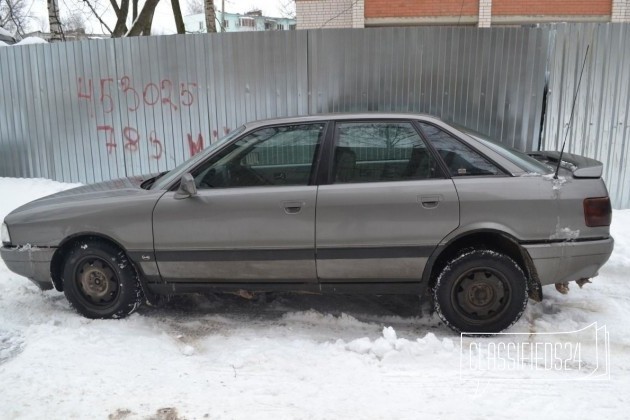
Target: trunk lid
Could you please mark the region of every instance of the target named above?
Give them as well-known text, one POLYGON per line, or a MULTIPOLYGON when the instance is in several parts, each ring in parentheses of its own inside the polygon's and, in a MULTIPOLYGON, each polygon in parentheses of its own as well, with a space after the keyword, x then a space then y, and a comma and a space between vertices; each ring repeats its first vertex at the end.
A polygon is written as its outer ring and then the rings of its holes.
MULTIPOLYGON (((562 158, 561 167, 571 171, 574 178, 601 178, 603 171, 603 164, 596 160, 584 156, 568 153, 562 153, 562 158)), ((528 153, 528 155, 542 162, 555 167, 557 164, 560 157, 560 152, 556 151, 541 151, 528 153)))

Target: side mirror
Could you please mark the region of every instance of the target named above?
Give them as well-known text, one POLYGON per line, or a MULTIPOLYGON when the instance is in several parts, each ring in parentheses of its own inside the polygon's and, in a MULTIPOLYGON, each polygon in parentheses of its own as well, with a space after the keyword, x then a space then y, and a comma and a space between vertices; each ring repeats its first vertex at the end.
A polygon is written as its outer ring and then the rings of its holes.
POLYGON ((197 195, 197 190, 194 178, 190 173, 186 173, 181 178, 179 187, 177 191, 174 196, 175 199, 183 199, 191 197, 197 195))

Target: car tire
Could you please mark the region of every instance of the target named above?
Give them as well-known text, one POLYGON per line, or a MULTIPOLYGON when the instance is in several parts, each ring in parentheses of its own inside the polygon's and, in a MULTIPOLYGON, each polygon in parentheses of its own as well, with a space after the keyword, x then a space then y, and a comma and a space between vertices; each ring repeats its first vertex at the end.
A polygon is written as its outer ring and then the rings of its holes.
POLYGON ((90 319, 122 318, 134 312, 140 305, 142 301, 142 291, 136 271, 127 258, 124 252, 112 244, 94 239, 77 241, 67 253, 63 270, 64 293, 73 308, 82 315, 90 319))
POLYGON ((436 311, 445 324, 457 332, 476 334, 489 334, 501 332, 518 321, 526 307, 528 298, 527 280, 523 271, 515 261, 506 255, 488 250, 476 250, 463 253, 447 263, 437 279, 432 292, 436 311))

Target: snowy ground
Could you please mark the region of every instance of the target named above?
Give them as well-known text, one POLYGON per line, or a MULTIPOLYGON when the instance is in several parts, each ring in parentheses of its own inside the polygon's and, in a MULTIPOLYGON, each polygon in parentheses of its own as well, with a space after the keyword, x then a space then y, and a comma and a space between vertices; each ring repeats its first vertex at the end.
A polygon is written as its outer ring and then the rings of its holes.
MULTIPOLYGON (((630 270, 630 211, 615 211, 612 230, 616 240, 615 253, 598 278, 581 290, 573 283, 569 295, 559 295, 553 287, 546 287, 544 303, 530 303, 524 317, 509 331, 523 333, 573 331, 596 322, 610 331, 610 380, 592 380, 574 372, 536 372, 518 380, 460 380, 460 337, 443 326, 436 318, 416 309, 417 301, 411 298, 278 296, 263 304, 234 297, 199 297, 178 299, 162 309, 144 308, 126 320, 87 320, 72 312, 62 294, 52 291, 42 293, 27 280, 10 272, 0 261, 0 418, 173 418, 484 418, 490 416, 556 418, 627 418, 630 405, 630 290, 627 283, 630 270)), ((0 178, 0 219, 18 204, 70 187, 50 181, 0 178)), ((506 337, 483 338, 485 343, 498 343, 506 337)))

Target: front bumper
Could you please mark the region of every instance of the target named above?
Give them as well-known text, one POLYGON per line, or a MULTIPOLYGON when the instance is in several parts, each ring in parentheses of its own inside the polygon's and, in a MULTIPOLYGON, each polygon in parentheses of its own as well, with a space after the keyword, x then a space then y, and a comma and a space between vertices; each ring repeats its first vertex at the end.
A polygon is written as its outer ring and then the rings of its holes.
POLYGON ((591 278, 597 276, 599 270, 608 260, 614 248, 614 241, 612 237, 607 239, 588 241, 535 244, 522 245, 529 253, 535 266, 542 285, 552 284, 591 278))
POLYGON ((52 248, 23 247, 19 248, 15 247, 6 247, 4 246, 0 248, 0 255, 9 269, 15 273, 28 278, 42 290, 48 290, 53 288, 50 269, 52 257, 56 249, 52 248))

